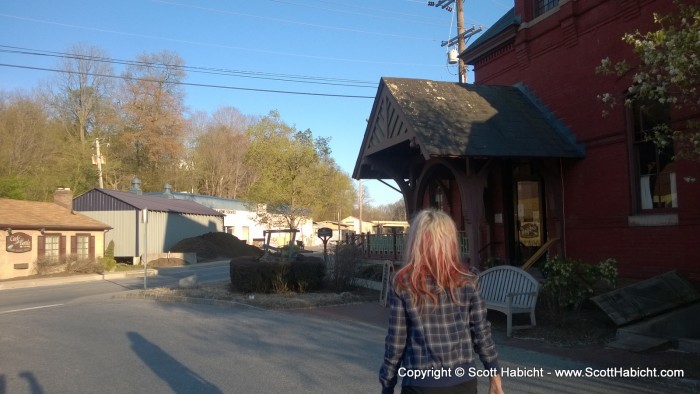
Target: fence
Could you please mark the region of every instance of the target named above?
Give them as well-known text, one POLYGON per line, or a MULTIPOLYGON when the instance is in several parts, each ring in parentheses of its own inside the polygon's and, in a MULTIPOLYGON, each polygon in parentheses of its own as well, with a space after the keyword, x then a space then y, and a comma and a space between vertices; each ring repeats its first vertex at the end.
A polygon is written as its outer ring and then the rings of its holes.
MULTIPOLYGON (((361 248, 363 258, 370 259, 388 260, 397 261, 402 259, 405 233, 393 233, 387 234, 348 234, 346 237, 346 243, 354 244, 361 248)), ((461 259, 467 260, 469 256, 469 243, 468 238, 465 232, 459 232, 458 236, 461 259)))

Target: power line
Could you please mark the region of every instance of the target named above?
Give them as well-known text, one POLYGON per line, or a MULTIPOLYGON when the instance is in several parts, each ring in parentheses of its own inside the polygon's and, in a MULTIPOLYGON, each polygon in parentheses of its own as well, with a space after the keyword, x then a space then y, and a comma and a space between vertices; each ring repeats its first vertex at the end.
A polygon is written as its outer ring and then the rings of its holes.
MULTIPOLYGON (((249 88, 231 86, 208 84, 181 82, 170 82, 171 84, 187 86, 211 88, 248 91, 271 93, 302 95, 344 98, 357 98, 374 99, 374 96, 349 95, 341 94, 334 94, 294 91, 290 91, 269 89, 249 88)), ((114 75, 94 73, 75 72, 71 72, 63 70, 49 68, 28 66, 8 64, 0 63, 0 67, 7 67, 43 71, 94 76, 99 77, 112 78, 126 80, 134 80, 146 82, 162 82, 153 79, 126 77, 114 75)))
MULTIPOLYGON (((121 35, 125 36, 165 41, 186 44, 218 48, 238 50, 261 53, 278 56, 299 57, 303 58, 327 60, 357 63, 372 64, 380 64, 410 66, 423 67, 438 67, 434 64, 425 64, 394 62, 390 62, 344 58, 338 58, 314 55, 307 55, 301 54, 249 48, 220 44, 188 40, 184 40, 171 38, 113 30, 78 25, 51 21, 6 14, 0 13, 0 17, 10 18, 20 20, 31 22, 84 30, 102 33, 121 35)), ((440 41, 431 39, 428 41, 440 41)))
MULTIPOLYGON (((331 4, 335 6, 341 6, 352 7, 358 9, 372 11, 376 13, 370 13, 346 10, 322 6, 303 4, 288 0, 269 0, 267 1, 295 6, 325 10, 333 12, 349 14, 378 19, 397 20, 406 23, 416 23, 436 26, 437 25, 441 24, 436 17, 428 17, 421 15, 402 13, 391 10, 359 6, 355 4, 351 6, 328 1, 318 0, 318 2, 326 4, 331 4), (405 19, 406 16, 413 18, 421 18, 426 20, 415 20, 405 19), (386 13, 390 13, 390 16, 377 14, 376 12, 386 13), (427 21, 427 19, 432 19, 432 21, 427 21)), ((422 0, 418 3, 424 3, 422 0)))
POLYGON ((413 36, 400 35, 396 34, 370 31, 329 25, 323 25, 312 23, 291 20, 257 15, 218 9, 164 0, 150 0, 159 3, 176 6, 196 9, 221 14, 225 14, 256 18, 265 20, 318 28, 366 34, 403 39, 409 39, 423 41, 435 41, 437 40, 413 36))
POLYGON ((268 73, 256 71, 236 70, 209 67, 180 65, 160 64, 155 65, 141 61, 110 58, 69 53, 34 49, 4 45, 0 45, 0 52, 28 55, 80 60, 87 60, 111 64, 128 65, 134 65, 138 66, 143 65, 155 66, 157 68, 170 68, 175 67, 189 72, 205 74, 221 75, 246 78, 313 84, 353 87, 366 88, 376 88, 376 82, 326 77, 301 75, 272 73, 268 73))

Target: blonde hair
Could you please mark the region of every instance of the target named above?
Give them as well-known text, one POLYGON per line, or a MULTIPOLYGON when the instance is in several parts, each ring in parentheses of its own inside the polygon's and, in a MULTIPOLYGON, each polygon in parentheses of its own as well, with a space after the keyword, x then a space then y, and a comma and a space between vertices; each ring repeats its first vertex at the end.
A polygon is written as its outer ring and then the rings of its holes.
POLYGON ((410 294, 412 299, 420 306, 429 298, 436 304, 438 300, 438 292, 447 291, 452 299, 456 301, 456 289, 469 282, 473 283, 473 276, 460 260, 456 227, 454 221, 444 212, 433 209, 426 209, 418 213, 412 220, 405 246, 405 258, 406 264, 395 274, 394 285, 397 290, 404 289, 410 294), (437 293, 431 290, 427 283, 426 279, 431 277, 437 287, 437 293))

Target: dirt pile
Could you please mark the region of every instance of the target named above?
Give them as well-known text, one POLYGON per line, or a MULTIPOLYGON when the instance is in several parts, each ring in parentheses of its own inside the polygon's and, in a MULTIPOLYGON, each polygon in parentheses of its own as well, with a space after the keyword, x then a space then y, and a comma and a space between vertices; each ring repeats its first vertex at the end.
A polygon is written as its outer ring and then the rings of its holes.
POLYGON ((200 236, 184 239, 174 245, 171 251, 176 252, 196 253, 199 260, 210 260, 222 258, 230 258, 243 256, 260 257, 263 253, 260 248, 247 244, 231 234, 218 232, 216 233, 211 232, 200 236))

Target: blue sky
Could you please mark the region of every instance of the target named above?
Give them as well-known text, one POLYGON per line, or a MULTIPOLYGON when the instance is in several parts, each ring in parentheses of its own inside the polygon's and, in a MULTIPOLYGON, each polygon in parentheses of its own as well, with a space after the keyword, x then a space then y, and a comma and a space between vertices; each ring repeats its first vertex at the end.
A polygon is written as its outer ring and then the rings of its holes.
MULTIPOLYGON (((102 48, 112 59, 133 60, 140 54, 173 51, 183 58, 186 66, 240 71, 237 76, 189 72, 185 82, 193 84, 223 86, 227 88, 185 86, 188 111, 213 112, 220 107, 231 106, 248 115, 263 115, 277 109, 284 121, 300 130, 311 129, 315 136, 331 137, 332 156, 349 175, 353 171, 379 79, 383 76, 457 81, 457 66, 447 64, 447 49, 440 44, 456 35, 456 15, 444 9, 428 6, 426 1, 406 0, 116 0, 96 1, 62 0, 26 0, 0 2, 0 90, 29 90, 55 78, 55 73, 26 68, 56 68, 59 58, 11 53, 8 47, 45 51, 65 52, 78 43, 102 48), (272 93, 259 90, 274 90, 296 93, 272 93)), ((513 0, 465 0, 465 26, 482 25, 485 30, 513 6, 513 0)), ((364 181, 374 205, 394 202, 401 197, 397 192, 375 181, 364 181)), ((121 73, 120 66, 115 66, 115 73, 121 73)))

